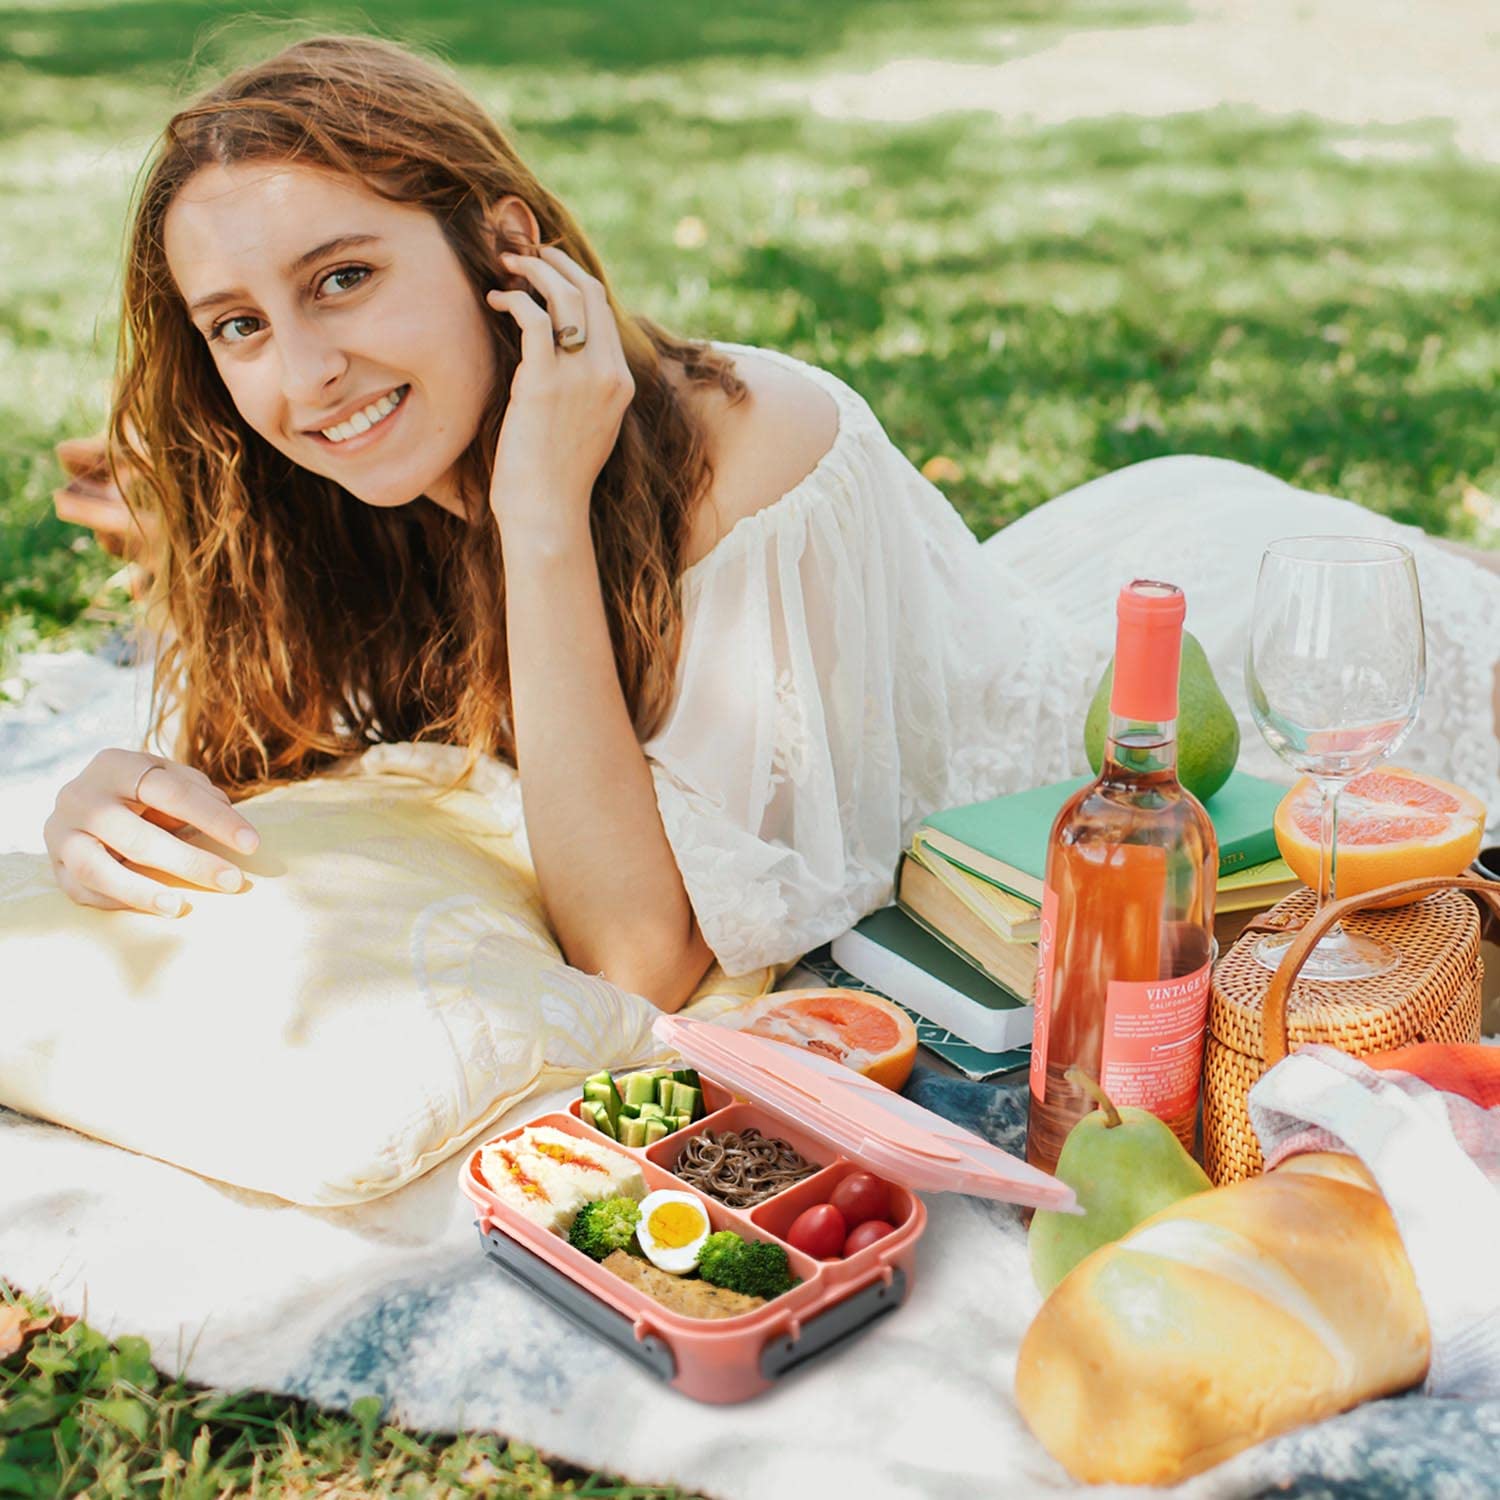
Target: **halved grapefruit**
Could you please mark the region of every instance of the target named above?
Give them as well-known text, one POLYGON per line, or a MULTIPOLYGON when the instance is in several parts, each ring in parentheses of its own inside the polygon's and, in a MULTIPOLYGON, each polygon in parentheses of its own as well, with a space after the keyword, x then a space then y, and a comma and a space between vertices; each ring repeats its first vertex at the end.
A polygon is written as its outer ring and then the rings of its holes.
POLYGON ((916 1027, 904 1010, 882 997, 853 989, 819 990, 793 990, 770 994, 747 1005, 731 1023, 741 1030, 806 1049, 840 1063, 895 1091, 901 1089, 913 1069, 917 1044, 916 1027))
MULTIPOLYGON (((1480 848, 1486 811, 1477 798, 1456 785, 1407 769, 1384 767, 1353 777, 1339 797, 1337 840, 1337 896, 1353 896, 1402 879, 1459 874, 1469 866, 1480 848)), ((1321 799, 1314 780, 1304 776, 1279 804, 1273 825, 1281 855, 1300 880, 1316 890, 1319 880, 1321 799)))

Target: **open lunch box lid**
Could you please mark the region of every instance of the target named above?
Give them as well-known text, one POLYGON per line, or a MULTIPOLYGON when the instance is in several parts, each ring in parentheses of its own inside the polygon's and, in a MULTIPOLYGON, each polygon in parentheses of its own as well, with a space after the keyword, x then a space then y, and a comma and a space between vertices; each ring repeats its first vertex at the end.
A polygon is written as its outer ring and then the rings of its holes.
POLYGON ((716 1082, 776 1111, 837 1147, 846 1156, 911 1190, 956 1192, 1064 1212, 1078 1208, 1073 1190, 1054 1177, 849 1068, 795 1047, 712 1022, 662 1015, 652 1027, 658 1039, 716 1082))

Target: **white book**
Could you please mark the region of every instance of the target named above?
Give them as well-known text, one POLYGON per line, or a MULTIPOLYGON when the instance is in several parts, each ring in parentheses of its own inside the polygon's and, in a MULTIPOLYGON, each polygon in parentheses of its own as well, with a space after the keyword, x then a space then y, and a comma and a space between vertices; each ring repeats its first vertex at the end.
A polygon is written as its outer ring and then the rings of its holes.
POLYGON ((879 910, 831 943, 831 955, 835 962, 855 977, 974 1046, 995 1054, 1031 1043, 1033 1030, 1032 1007, 962 959, 895 906, 879 910))

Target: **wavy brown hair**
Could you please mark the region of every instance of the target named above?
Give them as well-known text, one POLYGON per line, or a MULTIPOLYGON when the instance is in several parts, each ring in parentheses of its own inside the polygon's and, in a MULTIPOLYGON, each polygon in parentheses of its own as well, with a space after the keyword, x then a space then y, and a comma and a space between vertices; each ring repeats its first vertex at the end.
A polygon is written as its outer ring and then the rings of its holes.
MULTIPOLYGON (((228 77, 171 118, 145 171, 134 204, 124 280, 124 315, 110 435, 114 471, 133 508, 146 511, 159 538, 154 603, 166 619, 153 699, 153 731, 179 715, 175 754, 236 795, 302 777, 381 740, 443 740, 514 761, 501 546, 485 497, 521 338, 510 320, 491 320, 497 372, 485 419, 458 463, 467 519, 425 502, 378 509, 285 458, 240 419, 173 282, 163 247, 164 218, 181 188, 204 165, 280 160, 351 176, 388 200, 424 208, 437 219, 480 300, 501 274, 487 209, 512 193, 531 206, 542 236, 604 282, 599 260, 568 211, 537 181, 481 106, 443 69, 393 44, 363 37, 322 36, 301 41, 228 77)), ((703 434, 666 376, 667 364, 737 400, 745 391, 725 357, 614 307, 636 394, 592 495, 591 527, 619 679, 640 736, 657 727, 669 703, 682 626, 679 590, 692 508, 711 478, 703 434)))

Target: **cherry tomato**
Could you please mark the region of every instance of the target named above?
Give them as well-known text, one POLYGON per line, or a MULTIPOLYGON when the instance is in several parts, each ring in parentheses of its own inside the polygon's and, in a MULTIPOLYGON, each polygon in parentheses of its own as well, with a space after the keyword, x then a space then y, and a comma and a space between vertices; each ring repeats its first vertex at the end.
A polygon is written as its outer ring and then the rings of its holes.
POLYGON ((849 1257, 895 1232, 895 1226, 885 1220, 871 1219, 860 1224, 849 1233, 843 1247, 843 1257, 849 1257))
POLYGON ((817 1260, 838 1258, 848 1234, 848 1228, 843 1216, 832 1203, 824 1203, 808 1208, 795 1219, 786 1234, 787 1242, 817 1260))
POLYGON ((840 1181, 831 1194, 830 1201, 842 1214, 847 1225, 852 1228, 872 1219, 889 1221, 893 1218, 890 1187, 885 1181, 867 1172, 854 1172, 840 1181))

